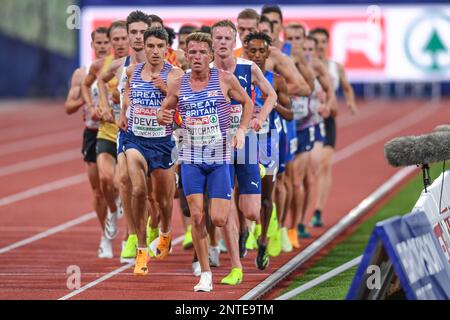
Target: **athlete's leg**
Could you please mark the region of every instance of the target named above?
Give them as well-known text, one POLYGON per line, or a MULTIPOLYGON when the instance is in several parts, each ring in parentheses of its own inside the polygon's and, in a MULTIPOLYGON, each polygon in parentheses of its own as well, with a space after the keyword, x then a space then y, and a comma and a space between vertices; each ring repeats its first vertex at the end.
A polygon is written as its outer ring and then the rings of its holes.
POLYGON ((334 150, 331 146, 324 146, 322 153, 321 169, 318 182, 318 194, 316 204, 316 210, 322 211, 329 193, 331 187, 332 181, 332 165, 334 150))
POLYGON ((103 230, 104 228, 104 224, 107 213, 107 206, 102 192, 100 186, 99 175, 98 171, 97 164, 92 162, 86 162, 86 166, 89 180, 93 194, 93 207, 97 215, 99 221, 103 230))
POLYGON ((275 187, 275 194, 274 198, 276 206, 277 220, 280 221, 280 218, 282 213, 285 209, 286 202, 287 196, 287 192, 285 184, 285 181, 286 177, 285 172, 282 173, 277 175, 275 187))
POLYGON ((303 152, 299 153, 294 161, 294 174, 295 176, 293 180, 293 199, 291 208, 293 214, 290 226, 290 229, 296 228, 297 225, 300 221, 303 213, 303 209, 307 202, 305 196, 304 181, 306 177, 306 173, 308 169, 310 160, 310 156, 309 152, 303 152))
POLYGON ((131 209, 131 183, 128 172, 127 163, 126 157, 124 152, 120 152, 117 157, 117 168, 119 179, 119 195, 121 199, 122 204, 127 225, 128 233, 131 234, 136 234, 136 232, 132 216, 131 209))
POLYGON ((166 233, 170 231, 172 215, 173 201, 175 190, 175 182, 173 168, 167 169, 156 169, 151 173, 151 177, 153 189, 153 193, 160 212, 160 227, 162 232, 166 233))
POLYGON ((193 224, 192 232, 194 248, 199 262, 201 267, 201 272, 211 272, 208 259, 208 242, 206 228, 206 216, 204 210, 204 203, 203 194, 192 194, 187 196, 186 196, 189 207, 189 210, 191 214, 191 220, 193 224))
POLYGON ((294 172, 294 163, 295 159, 286 164, 286 167, 285 176, 284 180, 286 192, 286 199, 284 209, 281 213, 280 215, 281 215, 280 219, 281 226, 285 226, 285 222, 289 212, 291 208, 291 205, 293 201, 293 194, 294 186, 293 188, 294 172))
POLYGON ((132 188, 131 197, 131 203, 132 213, 138 239, 138 246, 141 248, 146 248, 146 232, 145 223, 143 223, 143 219, 147 214, 147 197, 148 193, 147 186, 147 163, 142 154, 135 149, 130 149, 126 150, 127 165, 132 188))
POLYGON ((99 173, 100 183, 101 189, 110 212, 117 212, 117 208, 115 200, 116 198, 116 194, 114 184, 114 175, 115 163, 116 161, 113 156, 108 153, 104 152, 97 155, 97 162, 99 173))
POLYGON ((272 199, 273 191, 275 183, 273 181, 273 175, 267 175, 261 181, 262 185, 261 202, 261 226, 262 226, 260 238, 259 238, 258 242, 265 245, 267 241, 267 233, 270 219, 273 208, 273 203, 272 199))

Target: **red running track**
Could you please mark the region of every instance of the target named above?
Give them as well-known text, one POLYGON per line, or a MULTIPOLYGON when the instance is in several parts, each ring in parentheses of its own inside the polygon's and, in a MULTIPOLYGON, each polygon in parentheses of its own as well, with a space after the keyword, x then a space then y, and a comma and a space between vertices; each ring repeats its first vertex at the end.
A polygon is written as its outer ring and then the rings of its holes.
MULTIPOLYGON (((76 265, 81 269, 81 287, 90 284, 89 288, 75 295, 70 299, 238 299, 299 252, 286 253, 271 259, 269 268, 262 273, 254 265, 255 252, 250 252, 243 261, 244 271, 244 282, 240 285, 231 287, 220 284, 220 280, 229 270, 229 260, 227 255, 221 255, 221 267, 213 268, 214 291, 210 293, 194 293, 192 288, 199 281, 191 273, 192 250, 182 250, 180 245, 175 246, 173 254, 163 261, 150 260, 150 274, 146 277, 133 277, 131 266, 127 268, 119 263, 120 243, 123 233, 114 242, 115 258, 110 260, 97 259, 96 254, 101 231, 98 223, 91 211, 91 196, 80 151, 82 131, 81 114, 70 116, 64 114, 61 102, 42 101, 2 102, 0 109, 0 299, 59 299, 71 293, 67 286, 68 275, 66 271, 69 266, 76 265), (110 278, 99 282, 108 273, 110 278)), ((351 116, 343 107, 338 118, 338 139, 336 158, 333 174, 334 181, 329 200, 324 211, 325 227, 311 230, 313 238, 301 241, 302 248, 306 247, 397 171, 388 166, 383 156, 383 146, 386 141, 396 136, 429 132, 450 116, 449 108, 444 107, 446 101, 436 104, 420 101, 408 101, 400 102, 376 101, 360 103, 361 109, 357 116, 351 116)), ((175 237, 182 235, 180 213, 174 211, 173 230, 175 237)), ((123 231, 123 219, 119 222, 123 231)))

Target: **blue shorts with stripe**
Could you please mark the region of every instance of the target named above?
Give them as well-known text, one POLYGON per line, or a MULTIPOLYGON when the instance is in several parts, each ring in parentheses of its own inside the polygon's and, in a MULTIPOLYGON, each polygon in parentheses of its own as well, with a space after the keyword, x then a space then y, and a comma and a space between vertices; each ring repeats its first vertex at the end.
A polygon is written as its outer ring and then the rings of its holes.
POLYGON ((261 194, 261 181, 259 169, 259 149, 258 136, 254 131, 250 131, 245 137, 245 144, 243 149, 235 150, 232 156, 229 175, 233 185, 236 177, 239 187, 239 194, 261 194))
POLYGON ((180 168, 181 174, 181 178, 183 182, 183 192, 186 197, 193 194, 207 194, 209 198, 217 198, 231 200, 233 185, 230 178, 230 164, 209 164, 203 163, 199 164, 185 163, 181 163, 180 168))
POLYGON ((315 139, 315 125, 311 125, 311 126, 305 128, 299 131, 297 131, 298 147, 296 154, 298 154, 311 151, 314 145, 315 139))
POLYGON ((124 132, 119 128, 117 135, 117 157, 120 153, 124 152, 123 140, 124 132))
POLYGON ((123 134, 123 150, 126 151, 131 149, 135 149, 143 156, 147 163, 148 169, 147 173, 149 176, 154 169, 168 169, 173 166, 177 159, 176 154, 175 144, 171 136, 159 138, 145 138, 136 136, 131 133, 127 132, 123 134))

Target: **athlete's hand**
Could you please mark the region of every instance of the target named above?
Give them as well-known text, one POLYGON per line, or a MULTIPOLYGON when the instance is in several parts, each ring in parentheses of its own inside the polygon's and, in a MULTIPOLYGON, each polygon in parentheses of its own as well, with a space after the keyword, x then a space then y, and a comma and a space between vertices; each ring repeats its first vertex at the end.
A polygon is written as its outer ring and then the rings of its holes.
POLYGON ((236 132, 232 139, 232 147, 238 149, 242 149, 244 145, 245 141, 245 133, 243 129, 242 128, 238 128, 236 131, 236 132))
POLYGON ((325 104, 320 104, 320 105, 318 109, 318 113, 324 118, 326 118, 330 116, 330 108, 325 104))
POLYGON ((121 113, 119 121, 119 127, 125 132, 127 131, 128 127, 128 121, 127 116, 121 113))
POLYGON ((102 108, 102 120, 106 122, 114 122, 114 117, 112 108, 111 108, 105 107, 107 108, 102 108))
POLYGON ((90 118, 95 121, 99 121, 101 120, 101 116, 99 111, 98 108, 94 107, 90 107, 89 110, 90 114, 90 118))
POLYGON ((251 128, 255 131, 257 132, 262 128, 262 124, 263 122, 257 117, 251 120, 249 124, 250 128, 251 128))
POLYGON ((152 74, 152 77, 153 85, 160 90, 165 94, 167 94, 167 86, 166 84, 159 74, 152 74))
POLYGON ((160 125, 168 125, 172 123, 175 110, 167 110, 169 109, 162 110, 160 109, 157 114, 157 120, 160 125))
POLYGON ((351 103, 347 103, 347 107, 349 108, 352 115, 356 114, 357 110, 357 107, 355 103, 353 102, 349 102, 351 103))

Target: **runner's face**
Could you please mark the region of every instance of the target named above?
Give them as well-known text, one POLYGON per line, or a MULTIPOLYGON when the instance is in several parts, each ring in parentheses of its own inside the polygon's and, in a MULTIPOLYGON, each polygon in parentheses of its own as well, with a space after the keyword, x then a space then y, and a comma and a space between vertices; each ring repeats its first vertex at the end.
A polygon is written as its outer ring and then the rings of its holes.
POLYGON ((303 29, 292 28, 289 28, 285 29, 285 41, 291 43, 293 47, 301 47, 301 45, 305 35, 304 34, 303 29))
POLYGON ((256 32, 258 29, 257 20, 253 19, 238 19, 237 22, 237 28, 239 36, 241 43, 244 43, 244 40, 246 36, 250 33, 256 32))
POLYGON ((184 50, 182 51, 186 51, 187 47, 186 46, 186 38, 187 38, 189 34, 181 34, 179 35, 178 48, 184 50))
POLYGON ((260 68, 264 70, 265 68, 265 62, 269 55, 268 46, 266 42, 262 40, 258 39, 255 39, 250 41, 247 45, 246 51, 248 59, 256 63, 260 68))
POLYGON ((186 55, 187 59, 190 64, 192 71, 202 71, 209 68, 209 64, 212 59, 212 53, 209 47, 208 43, 204 42, 190 41, 188 45, 186 55))
POLYGON ((125 56, 128 55, 129 47, 129 43, 127 33, 125 29, 123 28, 116 28, 111 31, 110 37, 111 35, 111 43, 115 56, 120 58, 125 56))
POLYGON ((305 39, 302 43, 302 49, 306 62, 310 62, 312 59, 316 54, 316 46, 314 41, 307 39, 305 39))
POLYGON ((147 39, 145 43, 145 53, 147 60, 150 64, 155 66, 161 64, 164 60, 167 50, 167 45, 166 41, 152 36, 148 38, 147 39))
POLYGON ((145 32, 148 28, 149 27, 147 23, 140 21, 138 22, 130 23, 128 31, 129 42, 132 49, 137 52, 143 50, 144 46, 144 34, 145 32))
POLYGON ((231 27, 216 27, 213 31, 213 46, 214 52, 218 54, 218 56, 222 58, 226 58, 232 56, 233 52, 236 42, 236 35, 234 31, 231 27))
POLYGON ((272 40, 273 42, 273 35, 270 24, 266 22, 262 22, 264 23, 260 23, 258 26, 259 31, 268 35, 272 40))
POLYGON ((320 58, 322 59, 326 57, 328 49, 328 40, 325 34, 321 33, 316 33, 314 36, 318 42, 317 48, 317 52, 320 58))
POLYGON ((109 54, 111 48, 111 44, 108 38, 106 33, 95 33, 94 35, 94 39, 91 44, 91 46, 94 50, 95 54, 95 57, 98 59, 103 58, 109 54))
POLYGON ((273 23, 273 33, 274 39, 278 39, 279 37, 279 35, 282 29, 282 24, 281 19, 278 13, 274 12, 271 12, 264 15, 273 23))

